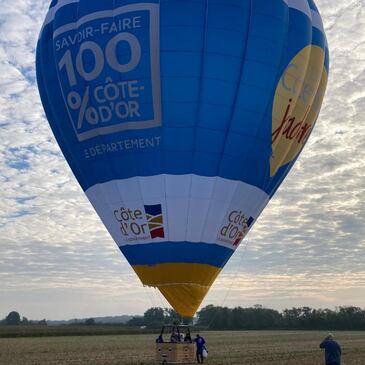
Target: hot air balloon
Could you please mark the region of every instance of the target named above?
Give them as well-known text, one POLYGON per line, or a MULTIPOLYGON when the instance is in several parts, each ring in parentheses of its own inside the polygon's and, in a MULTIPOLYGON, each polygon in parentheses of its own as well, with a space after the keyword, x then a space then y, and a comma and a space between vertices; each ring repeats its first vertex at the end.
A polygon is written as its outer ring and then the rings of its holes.
POLYGON ((47 118, 57 141, 72 171, 103 223, 144 285, 157 287, 181 316, 193 316, 215 279, 250 229, 299 156, 317 120, 326 87, 329 64, 328 48, 320 14, 312 0, 102 0, 53 0, 40 33, 37 49, 37 77, 40 94, 47 118))

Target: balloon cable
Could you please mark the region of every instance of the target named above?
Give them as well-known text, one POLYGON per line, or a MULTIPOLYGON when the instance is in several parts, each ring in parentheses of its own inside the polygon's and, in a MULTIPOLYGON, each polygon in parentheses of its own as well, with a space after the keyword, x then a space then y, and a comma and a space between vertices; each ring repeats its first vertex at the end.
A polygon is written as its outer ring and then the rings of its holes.
MULTIPOLYGON (((233 285, 236 281, 237 275, 238 277, 239 270, 242 265, 243 260, 245 252, 245 248, 248 244, 248 240, 245 240, 245 245, 240 245, 243 246, 240 255, 240 259, 238 260, 238 264, 235 270, 234 269, 234 274, 232 280, 231 280, 225 295, 219 307, 223 307, 233 287, 233 285)), ((218 314, 218 311, 216 311, 208 325, 207 327, 209 330, 212 324, 215 320, 218 314)))
POLYGON ((160 302, 161 306, 161 308, 164 308, 168 306, 169 305, 167 305, 164 303, 162 295, 158 289, 159 288, 155 288, 155 292, 157 293, 157 296, 160 302))

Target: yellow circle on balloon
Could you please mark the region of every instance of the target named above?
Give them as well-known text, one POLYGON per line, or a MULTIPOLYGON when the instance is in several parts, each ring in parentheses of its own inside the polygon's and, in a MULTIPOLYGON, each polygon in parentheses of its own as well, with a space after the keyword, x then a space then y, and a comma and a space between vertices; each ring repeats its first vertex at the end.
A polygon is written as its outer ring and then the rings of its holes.
POLYGON ((305 144, 318 117, 326 88, 328 76, 324 64, 325 52, 320 46, 310 45, 301 50, 290 62, 283 73, 278 83, 275 93, 272 114, 272 155, 270 161, 270 176, 274 176, 280 168, 296 158, 305 144))

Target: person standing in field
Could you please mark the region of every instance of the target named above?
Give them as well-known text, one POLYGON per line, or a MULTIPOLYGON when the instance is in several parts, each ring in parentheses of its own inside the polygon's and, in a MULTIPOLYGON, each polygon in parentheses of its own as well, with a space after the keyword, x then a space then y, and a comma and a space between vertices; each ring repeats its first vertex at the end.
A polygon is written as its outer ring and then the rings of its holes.
POLYGON ((197 361, 198 363, 202 363, 204 362, 203 351, 205 348, 205 342, 204 338, 197 334, 194 340, 194 342, 196 345, 196 353, 197 361))
POLYGON ((320 344, 320 348, 325 350, 325 364, 328 365, 341 365, 341 357, 342 351, 340 345, 334 340, 334 336, 330 333, 320 344))

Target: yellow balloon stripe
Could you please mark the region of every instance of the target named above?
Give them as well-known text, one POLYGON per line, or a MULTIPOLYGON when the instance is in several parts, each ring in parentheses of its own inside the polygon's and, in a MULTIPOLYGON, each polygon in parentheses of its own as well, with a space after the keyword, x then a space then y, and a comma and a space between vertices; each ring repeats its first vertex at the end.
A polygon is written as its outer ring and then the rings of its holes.
POLYGON ((193 285, 177 284, 178 285, 173 285, 158 287, 160 291, 177 312, 183 317, 193 317, 197 311, 202 301, 206 295, 210 287, 205 287, 193 285))
POLYGON ((176 310, 181 316, 190 317, 194 315, 208 291, 210 287, 222 269, 210 265, 190 263, 165 263, 151 266, 145 265, 134 265, 133 268, 139 277, 143 284, 148 286, 157 287, 167 300, 176 310))

